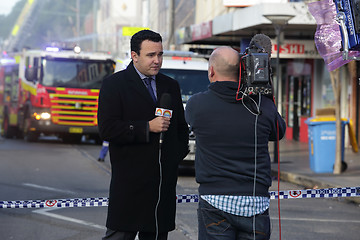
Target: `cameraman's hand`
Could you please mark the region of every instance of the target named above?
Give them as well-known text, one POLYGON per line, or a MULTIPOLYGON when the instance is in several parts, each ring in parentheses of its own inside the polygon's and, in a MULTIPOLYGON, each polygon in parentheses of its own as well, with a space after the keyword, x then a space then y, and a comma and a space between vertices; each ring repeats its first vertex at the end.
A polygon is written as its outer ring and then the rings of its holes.
POLYGON ((170 118, 166 117, 157 117, 149 121, 149 131, 151 132, 160 133, 158 132, 163 132, 167 131, 170 124, 170 118))

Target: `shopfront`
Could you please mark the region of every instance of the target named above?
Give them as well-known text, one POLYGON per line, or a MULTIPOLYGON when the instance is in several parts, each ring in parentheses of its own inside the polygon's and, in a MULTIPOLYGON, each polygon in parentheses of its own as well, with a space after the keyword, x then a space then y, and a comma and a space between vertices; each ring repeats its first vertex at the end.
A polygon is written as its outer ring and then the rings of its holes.
POLYGON ((313 74, 312 74, 314 67, 313 60, 309 59, 303 61, 289 60, 287 63, 286 85, 285 88, 285 104, 286 114, 285 114, 287 125, 286 138, 303 142, 307 142, 307 127, 305 123, 307 118, 311 117, 312 101, 312 84, 313 74))
MULTIPOLYGON (((321 58, 318 54, 313 40, 289 40, 285 39, 280 46, 280 79, 279 90, 281 94, 279 97, 278 105, 279 109, 287 124, 286 139, 307 142, 307 126, 304 121, 312 115, 313 103, 313 92, 314 72, 319 71, 319 69, 315 69, 315 60, 321 58)), ((273 49, 272 50, 272 60, 276 59, 277 47, 276 41, 272 40, 273 49)), ((274 74, 277 66, 272 61, 274 74)), ((276 75, 274 75, 274 81, 276 81, 276 75)))

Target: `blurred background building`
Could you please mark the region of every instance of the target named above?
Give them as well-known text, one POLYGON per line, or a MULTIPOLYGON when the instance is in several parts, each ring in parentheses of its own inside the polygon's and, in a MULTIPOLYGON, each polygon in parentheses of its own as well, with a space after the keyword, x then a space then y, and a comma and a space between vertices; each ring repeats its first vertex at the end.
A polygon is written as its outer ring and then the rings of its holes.
MULTIPOLYGON (((132 34, 140 29, 149 28, 160 33, 163 37, 164 48, 174 50, 189 50, 204 54, 208 54, 219 45, 231 46, 241 52, 246 49, 252 36, 258 33, 264 33, 272 39, 272 60, 273 80, 276 87, 278 108, 289 126, 285 138, 307 142, 307 126, 304 122, 308 118, 315 115, 317 109, 334 106, 334 96, 330 80, 330 75, 315 46, 314 37, 317 25, 315 20, 308 10, 307 4, 315 1, 267 0, 135 0, 130 1, 120 0, 18 0, 9 16, 0 15, 0 19, 4 23, 0 28, 0 40, 3 50, 9 51, 20 50, 25 47, 40 48, 49 43, 58 41, 79 44, 84 50, 111 52, 116 59, 129 58, 129 41, 132 34)), ((360 132, 359 103, 360 89, 358 79, 360 75, 357 61, 353 61, 340 68, 342 91, 341 95, 342 117, 352 119, 355 125, 357 140, 360 132)))

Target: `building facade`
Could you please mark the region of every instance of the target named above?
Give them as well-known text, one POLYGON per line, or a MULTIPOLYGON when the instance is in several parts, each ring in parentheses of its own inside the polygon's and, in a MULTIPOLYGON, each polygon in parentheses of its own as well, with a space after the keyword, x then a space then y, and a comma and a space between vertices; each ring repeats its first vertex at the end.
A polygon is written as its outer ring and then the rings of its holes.
POLYGON ((96 17, 97 35, 97 50, 104 51, 109 51, 115 56, 122 59, 129 57, 130 39, 133 34, 137 31, 144 28, 148 28, 160 33, 163 38, 164 49, 182 50, 182 45, 175 45, 175 40, 174 35, 175 29, 195 23, 195 0, 135 0, 131 1, 121 0, 99 0, 99 6, 96 17))
POLYGON ((129 53, 130 44, 129 43, 131 35, 127 31, 131 31, 130 27, 147 27, 146 17, 142 12, 148 12, 144 7, 143 0, 134 0, 130 1, 122 0, 100 0, 97 15, 96 31, 98 36, 97 41, 97 51, 109 51, 115 56, 122 58, 125 58, 129 53))
MULTIPOLYGON (((287 124, 286 138, 303 142, 308 142, 308 127, 305 120, 316 115, 318 109, 336 106, 329 72, 315 45, 314 36, 318 25, 308 9, 308 3, 312 1, 256 0, 251 1, 241 0, 197 0, 196 5, 196 19, 195 23, 176 30, 176 44, 189 45, 194 49, 200 51, 208 46, 209 50, 219 45, 225 45, 233 47, 241 52, 245 50, 253 36, 259 32, 268 35, 272 41, 272 65, 273 82, 278 84, 277 106, 287 124), (276 23, 269 20, 271 16, 285 16, 291 15, 286 25, 282 25, 280 31, 276 32, 276 23), (277 54, 279 48, 279 64, 277 64, 277 54)), ((359 134, 359 104, 358 62, 353 61, 339 68, 341 83, 341 117, 351 119, 354 124, 357 138, 359 134)), ((348 136, 344 140, 348 143, 348 136)))
MULTIPOLYGON (((335 101, 329 72, 324 61, 317 51, 314 40, 317 24, 308 9, 308 3, 313 1, 261 0, 137 0, 132 1, 118 0, 100 0, 96 20, 98 40, 96 50, 109 51, 121 59, 129 57, 129 42, 132 34, 142 28, 149 28, 160 33, 163 37, 164 49, 191 50, 206 54, 211 53, 213 49, 220 45, 232 46, 240 52, 244 52, 254 34, 261 33, 268 35, 272 41, 272 58, 271 62, 273 81, 276 85, 277 99, 277 105, 288 126, 285 138, 303 142, 307 142, 308 129, 305 120, 310 117, 314 117, 318 109, 334 107, 335 101), (276 31, 275 24, 269 20, 268 16, 282 16, 291 15, 286 25, 282 26, 280 32, 276 31), (279 58, 276 57, 279 49, 279 58)), ((358 61, 353 61, 340 68, 341 88, 341 117, 353 120, 357 140, 360 132, 359 105, 358 61)))

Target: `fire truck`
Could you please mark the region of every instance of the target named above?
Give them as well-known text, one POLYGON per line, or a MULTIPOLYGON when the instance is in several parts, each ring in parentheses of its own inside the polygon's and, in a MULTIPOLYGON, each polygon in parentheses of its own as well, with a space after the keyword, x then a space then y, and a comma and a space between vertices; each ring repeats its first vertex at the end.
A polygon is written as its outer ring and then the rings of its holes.
POLYGON ((80 48, 76 46, 73 50, 50 47, 45 50, 25 50, 19 54, 14 54, 14 60, 0 65, 0 120, 2 124, 2 135, 8 138, 17 137, 23 137, 28 141, 37 141, 41 135, 55 135, 62 138, 64 142, 80 142, 83 136, 99 141, 97 121, 98 95, 103 79, 112 74, 115 68, 115 64, 110 54, 102 53, 90 53, 82 52, 80 48))

